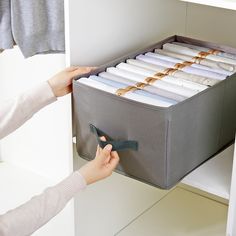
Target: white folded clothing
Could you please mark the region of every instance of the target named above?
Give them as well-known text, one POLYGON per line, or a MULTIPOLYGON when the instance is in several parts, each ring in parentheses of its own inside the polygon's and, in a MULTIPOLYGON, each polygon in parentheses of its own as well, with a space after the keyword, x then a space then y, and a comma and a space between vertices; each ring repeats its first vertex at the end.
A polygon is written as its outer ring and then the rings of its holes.
MULTIPOLYGON (((131 92, 128 92, 123 95, 123 97, 124 97, 131 100, 151 105, 163 107, 168 107, 172 105, 171 103, 163 102, 164 101, 159 101, 155 99, 147 97, 131 92)), ((117 92, 117 88, 110 86, 107 85, 103 83, 101 83, 97 81, 86 78, 81 78, 77 81, 80 83, 94 88, 100 90, 113 94, 116 94, 117 92)))
POLYGON ((199 69, 187 66, 183 67, 177 67, 176 63, 171 62, 148 56, 144 55, 140 55, 136 57, 139 60, 143 61, 157 65, 160 65, 169 68, 178 68, 178 70, 191 74, 193 74, 197 75, 214 79, 223 80, 226 78, 226 75, 221 74, 210 71, 204 70, 199 69))
MULTIPOLYGON (((189 48, 174 44, 168 43, 167 43, 163 45, 163 49, 170 51, 172 51, 178 53, 184 54, 192 56, 200 56, 201 58, 201 51, 199 50, 189 48)), ((218 61, 231 64, 236 65, 236 60, 215 55, 210 54, 203 57, 207 57, 205 58, 216 61, 218 61)))
POLYGON ((185 100, 187 97, 170 92, 165 90, 154 87, 154 86, 143 83, 137 83, 132 80, 127 79, 123 77, 112 74, 108 72, 102 72, 98 75, 102 78, 105 78, 109 80, 118 82, 126 84, 128 86, 135 86, 145 91, 152 93, 168 98, 179 102, 185 100))
MULTIPOLYGON (((184 87, 189 89, 194 90, 199 92, 208 88, 207 86, 199 84, 182 79, 176 78, 175 77, 166 75, 161 78, 161 80, 169 83, 184 87)), ((126 70, 132 72, 136 73, 149 77, 159 78, 155 70, 151 69, 149 69, 134 65, 126 63, 121 63, 115 67, 126 70)))
POLYGON ((183 72, 178 70, 173 70, 175 69, 169 70, 168 68, 149 63, 143 61, 132 59, 128 59, 126 63, 134 65, 148 69, 154 70, 158 73, 162 73, 168 75, 170 75, 174 77, 186 80, 193 82, 198 83, 202 85, 208 86, 212 86, 218 83, 220 81, 218 80, 209 78, 191 74, 183 72))
POLYGON ((206 52, 209 52, 215 55, 216 55, 232 59, 236 60, 236 54, 227 53, 223 51, 215 49, 213 49, 206 47, 198 46, 190 44, 177 42, 173 42, 173 43, 178 45, 187 47, 198 50, 206 52))
POLYGON ((179 53, 174 52, 165 50, 164 49, 160 50, 161 49, 155 49, 155 53, 156 52, 160 54, 176 58, 181 59, 187 61, 193 62, 201 65, 205 65, 205 66, 218 69, 222 69, 232 73, 234 73, 235 70, 236 72, 236 66, 234 65, 221 62, 217 62, 212 60, 210 60, 206 58, 199 58, 188 55, 186 55, 179 53))
MULTIPOLYGON (((152 57, 159 59, 167 61, 169 61, 176 64, 176 63, 185 64, 186 64, 186 61, 176 58, 165 55, 163 55, 160 53, 159 52, 163 50, 158 49, 160 50, 156 50, 155 53, 149 52, 144 55, 152 57)), ((232 72, 219 68, 214 68, 207 66, 202 65, 200 64, 196 64, 193 62, 189 61, 189 63, 187 60, 187 63, 190 67, 193 67, 201 70, 205 70, 214 72, 228 76, 232 74, 232 72)))
MULTIPOLYGON (((109 79, 110 80, 115 81, 129 85, 133 85, 133 87, 136 83, 134 80, 128 79, 124 77, 119 76, 108 72, 103 72, 99 73, 99 76, 103 78, 109 79)), ((138 83, 140 82, 136 82, 138 83)))
POLYGON ((155 99, 159 101, 166 102, 172 104, 176 104, 177 102, 176 100, 170 99, 156 94, 145 91, 141 89, 136 86, 130 86, 125 83, 123 83, 108 79, 98 76, 93 75, 88 78, 102 83, 103 83, 109 86, 117 88, 117 90, 121 91, 122 89, 123 93, 121 96, 128 92, 131 92, 140 95, 150 98, 155 99))
MULTIPOLYGON (((197 91, 189 89, 176 85, 160 80, 155 80, 153 77, 154 81, 151 84, 155 87, 172 92, 186 97, 190 97, 198 93, 197 91)), ((129 72, 129 71, 113 67, 109 67, 111 68, 107 68, 107 72, 120 76, 126 78, 133 80, 137 82, 141 82, 145 83, 146 82, 148 78, 146 76, 138 74, 133 72, 129 72)))

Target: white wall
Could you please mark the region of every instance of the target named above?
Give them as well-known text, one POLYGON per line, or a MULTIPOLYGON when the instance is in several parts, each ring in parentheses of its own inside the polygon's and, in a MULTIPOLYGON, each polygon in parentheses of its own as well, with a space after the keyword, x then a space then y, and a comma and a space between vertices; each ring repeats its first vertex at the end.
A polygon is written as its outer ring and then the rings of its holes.
POLYGON ((67 34, 68 42, 68 58, 71 64, 98 65, 137 49, 142 48, 174 34, 185 35, 205 40, 236 46, 236 33, 234 29, 234 22, 236 22, 236 15, 235 11, 219 8, 187 3, 175 0, 122 0, 118 1, 104 0, 97 1, 89 0, 79 0, 75 1, 69 1, 67 10, 69 22, 69 29, 67 34))
POLYGON ((137 49, 145 47, 163 38, 176 34, 185 34, 185 25, 186 3, 174 0, 121 0, 117 1, 107 0, 101 0, 97 1, 91 0, 79 0, 75 1, 69 1, 69 37, 70 48, 68 51, 70 59, 72 65, 76 64, 91 65, 98 65, 137 49))

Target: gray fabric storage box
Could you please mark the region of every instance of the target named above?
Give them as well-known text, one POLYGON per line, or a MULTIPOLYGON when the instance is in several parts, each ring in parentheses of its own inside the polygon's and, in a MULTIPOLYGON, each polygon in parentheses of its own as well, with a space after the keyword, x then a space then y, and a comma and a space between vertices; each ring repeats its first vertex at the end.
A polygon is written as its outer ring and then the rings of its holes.
MULTIPOLYGON (((120 158, 120 163, 116 171, 130 177, 155 186, 161 188, 168 189, 177 183, 187 174, 211 157, 221 149, 233 141, 236 130, 236 73, 216 85, 186 100, 168 108, 165 108, 142 104, 131 100, 101 91, 79 83, 77 77, 73 82, 73 105, 76 136, 77 136, 77 150, 80 156, 88 160, 94 159, 96 148, 98 142, 96 136, 91 130, 91 124, 114 140, 133 140, 138 142, 138 150, 135 150, 135 142, 131 143, 133 148, 119 152, 120 158)), ((164 43, 176 41, 195 44, 195 45, 212 47, 236 54, 236 49, 224 46, 179 36, 173 36, 144 50, 141 50, 112 62, 97 69, 92 74, 97 74, 103 71, 108 67, 113 66, 129 58, 135 58, 136 55, 150 51, 156 48, 160 48, 164 43)), ((89 77, 89 73, 80 77, 89 77)))

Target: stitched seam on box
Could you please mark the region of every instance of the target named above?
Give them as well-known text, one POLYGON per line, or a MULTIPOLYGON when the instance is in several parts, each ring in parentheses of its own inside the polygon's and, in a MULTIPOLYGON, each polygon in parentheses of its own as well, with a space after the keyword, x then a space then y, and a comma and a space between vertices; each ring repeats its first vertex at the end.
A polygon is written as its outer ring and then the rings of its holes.
POLYGON ((220 143, 222 138, 223 126, 223 119, 224 113, 223 115, 225 101, 226 97, 226 86, 228 81, 226 77, 225 81, 223 93, 223 97, 221 107, 221 115, 220 120, 221 118, 220 122, 219 133, 218 142, 218 146, 217 148, 221 147, 220 146, 220 143))
POLYGON ((169 146, 170 138, 170 128, 171 122, 170 117, 169 117, 171 112, 173 112, 173 109, 170 109, 170 112, 167 113, 168 118, 167 119, 167 130, 165 140, 166 140, 165 147, 165 186, 168 186, 168 169, 169 171, 168 164, 169 148, 170 144, 169 146))
POLYGON ((168 136, 169 132, 169 120, 167 120, 167 130, 165 140, 166 140, 165 147, 165 185, 167 185, 168 179, 167 181, 168 175, 167 176, 168 171, 168 161, 167 163, 168 157, 168 138, 169 134, 168 136))

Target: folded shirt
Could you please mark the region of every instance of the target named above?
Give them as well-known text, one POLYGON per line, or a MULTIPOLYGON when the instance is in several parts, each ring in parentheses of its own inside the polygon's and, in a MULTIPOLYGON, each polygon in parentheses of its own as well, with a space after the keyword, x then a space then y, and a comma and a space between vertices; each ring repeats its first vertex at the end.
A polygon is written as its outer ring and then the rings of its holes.
POLYGON ((219 69, 222 69, 232 73, 234 73, 235 70, 236 72, 236 66, 235 66, 231 64, 221 62, 210 60, 206 58, 195 57, 175 52, 169 51, 162 49, 163 50, 157 49, 155 49, 155 53, 156 52, 159 54, 168 56, 180 59, 187 61, 193 62, 197 64, 204 65, 208 67, 219 69))
POLYGON ((179 45, 168 43, 167 43, 163 45, 163 49, 164 49, 168 51, 172 51, 177 53, 186 54, 186 55, 203 57, 211 60, 218 61, 231 64, 236 65, 236 60, 215 55, 209 54, 210 55, 205 54, 207 55, 202 54, 200 50, 193 49, 186 47, 181 46, 179 45))
MULTIPOLYGON (((171 103, 163 101, 162 101, 149 97, 138 94, 134 92, 126 92, 128 93, 124 93, 122 96, 128 99, 142 103, 157 106, 164 107, 168 107, 174 104, 175 103, 171 103)), ((115 94, 117 95, 117 88, 115 87, 110 86, 101 82, 99 82, 93 79, 94 80, 87 78, 81 78, 77 81, 80 83, 94 88, 100 90, 104 91, 108 93, 115 94)))
POLYGON ((149 63, 135 59, 128 59, 126 62, 129 64, 135 65, 141 67, 148 69, 150 69, 156 71, 156 73, 161 73, 166 75, 170 75, 174 77, 197 83, 207 86, 212 86, 218 83, 219 81, 220 80, 213 79, 206 77, 204 77, 187 73, 184 72, 176 69, 171 69, 161 66, 150 63, 149 63))
POLYGON ((198 64, 193 63, 195 62, 187 61, 183 60, 176 58, 165 55, 163 55, 160 53, 159 52, 163 50, 158 49, 154 51, 156 52, 155 53, 149 52, 144 55, 151 57, 152 57, 163 60, 172 62, 172 63, 189 64, 190 67, 193 67, 202 70, 210 71, 214 72, 228 76, 232 74, 232 72, 219 68, 213 68, 211 67, 198 64))
POLYGON ((127 85, 128 86, 135 86, 142 89, 142 90, 162 96, 179 102, 185 100, 187 97, 179 95, 175 93, 171 92, 161 89, 155 87, 144 83, 136 83, 133 81, 123 77, 119 76, 107 72, 103 72, 98 75, 101 77, 110 80, 122 83, 127 85))
POLYGON ((180 86, 176 85, 160 80, 153 78, 147 78, 146 76, 131 72, 121 69, 113 67, 109 67, 111 68, 107 68, 107 72, 133 80, 133 81, 147 83, 147 82, 149 79, 154 82, 150 83, 155 87, 172 92, 183 96, 190 97, 198 93, 197 91, 188 89, 180 86))
MULTIPOLYGON (((133 86, 137 88, 136 90, 130 91, 130 92, 144 96, 149 98, 156 99, 159 101, 168 103, 172 104, 176 104, 178 102, 175 100, 171 99, 148 92, 140 89, 135 86, 133 86)), ((122 83, 115 81, 100 77, 101 76, 90 76, 89 78, 96 81, 103 83, 116 88, 119 89, 125 89, 129 86, 126 85, 128 84, 122 83)))
POLYGON ((206 47, 198 46, 190 44, 183 43, 177 42, 173 42, 173 44, 176 44, 181 46, 188 47, 192 49, 195 49, 200 51, 209 52, 212 54, 228 58, 235 60, 236 60, 236 55, 234 54, 224 52, 224 51, 213 49, 206 47))
POLYGON ((203 70, 187 66, 183 67, 177 67, 176 63, 171 62, 156 58, 144 55, 140 55, 136 57, 139 60, 158 65, 169 68, 178 68, 178 70, 191 74, 197 75, 214 79, 223 80, 226 78, 226 75, 221 74, 205 70, 203 70))
POLYGON ((115 67, 126 70, 132 72, 140 74, 148 77, 152 77, 160 79, 163 81, 173 84, 190 89, 191 90, 201 91, 209 87, 202 85, 184 80, 185 79, 181 79, 170 76, 161 76, 163 77, 158 76, 158 75, 155 70, 145 68, 130 64, 126 63, 121 63, 115 67))

